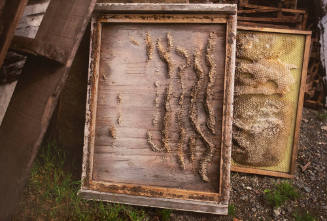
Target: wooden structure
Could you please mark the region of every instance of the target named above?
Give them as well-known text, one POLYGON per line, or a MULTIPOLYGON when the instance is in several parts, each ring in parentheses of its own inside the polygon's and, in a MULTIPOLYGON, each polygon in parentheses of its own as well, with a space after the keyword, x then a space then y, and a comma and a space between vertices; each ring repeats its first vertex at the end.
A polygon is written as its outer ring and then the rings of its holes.
MULTIPOLYGON (((266 34, 272 40, 277 39, 282 40, 286 43, 285 39, 290 39, 294 38, 289 46, 282 47, 282 44, 278 46, 278 41, 268 43, 264 53, 272 59, 275 55, 272 53, 273 47, 279 47, 278 51, 279 55, 276 56, 288 65, 292 65, 292 70, 297 70, 297 72, 291 71, 290 88, 283 93, 279 91, 270 93, 269 90, 263 90, 257 93, 254 89, 245 96, 266 96, 270 103, 279 98, 274 94, 285 94, 285 102, 290 102, 291 107, 289 111, 285 113, 285 117, 280 117, 279 119, 291 120, 287 124, 286 128, 295 128, 280 136, 279 140, 286 139, 283 145, 276 143, 271 143, 271 147, 273 147, 276 154, 281 156, 280 160, 275 159, 276 163, 275 166, 259 166, 267 163, 271 157, 266 153, 262 153, 265 159, 263 163, 258 162, 251 166, 249 162, 241 163, 233 161, 232 171, 258 174, 288 178, 293 178, 296 167, 296 161, 302 113, 303 101, 306 83, 306 77, 310 52, 311 36, 311 32, 307 31, 267 28, 261 28, 238 26, 238 36, 242 35, 251 39, 257 34, 263 36, 266 34), (283 50, 291 50, 299 48, 298 53, 283 52, 283 50), (286 146, 283 150, 278 151, 279 146, 286 146), (275 46, 269 48, 269 44, 274 44, 275 46), (282 170, 281 163, 285 163, 282 170), (289 95, 294 92, 294 95, 289 95), (269 97, 272 97, 272 101, 269 97)), ((243 94, 239 90, 244 89, 246 84, 247 85, 246 81, 241 78, 240 73, 245 70, 246 65, 242 68, 240 63, 236 68, 237 70, 235 88, 236 92, 235 102, 238 98, 238 94, 243 94)), ((252 40, 254 53, 260 59, 264 58, 260 54, 260 47, 252 40)), ((241 47, 242 42, 238 42, 239 51, 237 56, 241 58, 248 56, 243 54, 245 49, 241 47)), ((264 76, 260 76, 262 84, 265 80, 279 81, 277 77, 271 76, 267 80, 264 76)), ((234 119, 235 131, 238 127, 242 127, 237 120, 237 114, 234 113, 234 119)), ((233 133, 233 139, 236 139, 234 143, 240 143, 238 135, 233 133)), ((235 112, 241 107, 236 103, 234 107, 235 112)), ((254 63, 268 64, 256 59, 254 63)), ((256 72, 251 72, 250 69, 245 71, 254 76, 256 72)), ((250 152, 244 155, 243 160, 249 157, 250 152)), ((253 68, 253 71, 258 71, 258 68, 253 68)), ((288 76, 284 75, 283 78, 284 81, 288 76)), ((258 140, 260 135, 254 139, 258 140)), ((266 104, 264 108, 269 108, 266 104)), ((247 125, 248 129, 252 125, 247 125)), ((269 126, 263 130, 268 130, 269 126)), ((261 150, 265 148, 261 145, 261 150)), ((275 84, 279 87, 279 83, 275 84)), ((272 120, 273 116, 268 120, 272 120)), ((283 66, 280 63, 279 67, 283 66)), ((287 110, 285 105, 284 110, 287 110)), ((254 125, 251 130, 254 130, 254 125)), ((284 95, 279 96, 283 97, 284 95)))
POLYGON ((263 26, 267 27, 286 28, 293 28, 305 30, 307 22, 307 14, 305 10, 301 10, 292 8, 283 8, 282 3, 274 7, 270 6, 255 4, 252 3, 247 0, 240 0, 239 2, 238 17, 239 25, 256 26, 263 27, 263 26))
MULTIPOLYGON (((94 18, 92 24, 92 40, 91 45, 84 148, 82 186, 79 194, 84 198, 129 204, 227 215, 230 183, 230 163, 231 133, 235 52, 236 5, 219 5, 197 4, 192 5, 174 4, 112 4, 97 4, 98 13, 94 18), (211 151, 213 162, 202 160, 199 166, 193 167, 193 162, 186 157, 185 150, 181 137, 192 133, 192 125, 196 127, 198 135, 203 138, 196 143, 212 142, 204 138, 203 125, 185 124, 183 136, 180 124, 173 129, 175 113, 179 123, 181 119, 190 120, 184 114, 189 115, 180 105, 191 108, 190 115, 193 120, 192 107, 198 104, 199 96, 203 96, 202 92, 198 93, 196 88, 200 89, 203 70, 208 74, 205 78, 209 82, 209 72, 215 71, 216 83, 210 86, 216 95, 214 100, 217 116, 213 115, 217 123, 213 129, 217 134, 212 136, 218 151, 210 150, 211 144, 194 148, 193 158, 204 157, 211 151), (163 112, 162 127, 158 126, 157 119, 153 114, 158 108, 163 112), (199 58, 205 51, 210 54, 208 68, 202 69, 204 65, 204 58, 199 58), (182 58, 186 59, 186 66, 173 66, 179 64, 182 58), (177 99, 181 94, 183 101, 177 99), (196 81, 195 73, 199 73, 196 81), (160 140, 164 142, 160 148, 160 140), (180 74, 185 69, 184 76, 180 74), (194 54, 194 61, 190 54, 194 54), (180 83, 183 89, 179 90, 180 83), (179 108, 182 112, 176 112, 179 108)), ((204 116, 204 112, 197 111, 198 115, 204 116)))
POLYGON ((30 46, 43 45, 54 50, 40 50, 40 55, 47 58, 37 57, 31 57, 28 61, 24 68, 23 73, 19 81, 0 128, 0 174, 7 179, 1 179, 0 184, 1 191, 0 210, 1 220, 9 220, 14 211, 30 171, 32 164, 47 128, 52 114, 56 105, 59 95, 63 87, 81 39, 83 35, 96 2, 95 0, 79 0, 73 1, 57 0, 51 2, 36 36, 33 44, 28 44, 24 46, 27 50, 30 46), (64 55, 59 60, 62 64, 51 60, 45 59, 51 57, 55 54, 54 59, 58 55, 64 55), (49 55, 43 53, 49 52, 48 51, 53 54, 49 55))
POLYGON ((1 1, 0 6, 0 68, 2 65, 6 55, 12 39, 19 19, 23 13, 26 3, 27 5, 27 0, 3 0, 5 1, 1 1))

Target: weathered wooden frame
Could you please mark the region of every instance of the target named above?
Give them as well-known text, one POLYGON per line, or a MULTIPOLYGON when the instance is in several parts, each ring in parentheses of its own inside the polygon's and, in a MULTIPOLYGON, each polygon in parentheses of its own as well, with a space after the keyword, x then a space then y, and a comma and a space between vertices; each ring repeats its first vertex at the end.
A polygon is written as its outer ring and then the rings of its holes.
POLYGON ((94 16, 92 22, 92 34, 90 47, 89 78, 86 113, 86 120, 84 140, 82 176, 82 185, 79 194, 84 198, 88 199, 99 200, 144 206, 156 207, 217 214, 228 214, 228 206, 230 182, 231 146, 232 124, 235 63, 236 41, 236 5, 220 5, 196 4, 192 5, 178 4, 114 4, 97 4, 96 9, 101 12, 94 16), (174 188, 167 188, 141 185, 103 182, 97 182, 92 179, 93 158, 95 131, 95 123, 98 83, 99 77, 99 57, 101 29, 103 23, 116 23, 114 22, 143 23, 226 23, 226 55, 225 64, 224 95, 221 152, 219 193, 204 192, 185 190, 174 188), (145 21, 144 19, 138 19, 140 15, 149 18, 145 21), (157 19, 151 19, 155 15, 157 19))
POLYGON ((258 27, 238 26, 237 29, 240 30, 255 31, 275 33, 293 34, 300 35, 305 35, 305 43, 303 57, 303 61, 300 84, 298 100, 296 114, 295 126, 291 157, 290 168, 289 173, 273 171, 248 167, 244 167, 232 165, 231 170, 237 172, 256 174, 263 175, 278 177, 289 178, 294 178, 296 170, 296 162, 298 147, 299 139, 300 127, 302 116, 303 103, 304 99, 304 95, 306 84, 306 80, 309 58, 310 54, 311 36, 312 32, 310 31, 297 30, 287 29, 267 28, 263 27, 258 27))

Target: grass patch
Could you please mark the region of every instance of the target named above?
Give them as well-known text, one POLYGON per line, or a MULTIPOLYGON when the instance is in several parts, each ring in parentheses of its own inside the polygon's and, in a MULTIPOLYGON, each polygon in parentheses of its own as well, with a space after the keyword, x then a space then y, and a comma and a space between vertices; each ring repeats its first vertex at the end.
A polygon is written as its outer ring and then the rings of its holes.
POLYGON ((66 159, 66 154, 52 143, 42 147, 37 158, 34 163, 30 180, 24 192, 24 199, 21 203, 19 212, 13 220, 90 220, 129 221, 140 221, 149 220, 149 216, 144 210, 129 206, 101 202, 89 201, 84 200, 78 197, 77 193, 80 187, 80 181, 76 181, 72 179, 72 174, 68 171, 64 170, 64 163, 66 159))
POLYGON ((294 215, 295 221, 314 221, 316 220, 315 217, 314 217, 307 211, 303 213, 304 212, 301 212, 297 211, 294 215))
POLYGON ((286 181, 276 184, 272 190, 267 190, 269 189, 264 190, 264 197, 267 202, 274 207, 279 207, 288 200, 294 200, 298 198, 299 198, 299 194, 295 187, 293 185, 286 181))
POLYGON ((234 205, 232 204, 231 203, 228 207, 228 215, 234 217, 236 214, 236 209, 234 205))
POLYGON ((327 111, 322 111, 317 114, 318 118, 322 121, 327 121, 327 111))
POLYGON ((160 209, 158 212, 158 214, 160 218, 161 221, 169 221, 170 219, 171 213, 172 211, 168 209, 160 209))

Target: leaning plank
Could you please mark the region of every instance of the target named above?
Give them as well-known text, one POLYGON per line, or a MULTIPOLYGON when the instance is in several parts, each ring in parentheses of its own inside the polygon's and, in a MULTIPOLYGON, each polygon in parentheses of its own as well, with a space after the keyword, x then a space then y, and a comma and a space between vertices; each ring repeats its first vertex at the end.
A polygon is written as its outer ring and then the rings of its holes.
POLYGON ((8 220, 14 212, 16 206, 35 157, 58 99, 58 97, 63 87, 73 60, 95 4, 96 0, 77 0, 73 1, 57 0, 51 2, 37 35, 36 39, 46 42, 52 43, 54 48, 64 49, 68 59, 64 65, 38 57, 31 58, 27 63, 24 70, 0 128, 0 172, 1 176, 6 178, 0 180, 0 220, 8 220))
POLYGON ((19 19, 23 13, 27 0, 6 0, 0 3, 0 68, 2 65, 5 57, 9 47, 16 28, 17 23, 19 19))

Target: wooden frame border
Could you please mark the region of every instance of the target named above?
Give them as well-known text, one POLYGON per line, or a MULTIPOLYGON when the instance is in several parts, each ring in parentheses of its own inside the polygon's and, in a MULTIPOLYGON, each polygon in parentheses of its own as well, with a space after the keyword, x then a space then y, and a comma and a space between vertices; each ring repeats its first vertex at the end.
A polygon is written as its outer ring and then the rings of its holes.
POLYGON ((256 27, 238 26, 237 29, 239 30, 252 31, 267 32, 276 33, 289 34, 304 35, 305 37, 303 59, 300 84, 297 106, 296 114, 295 127, 293 136, 294 136, 292 148, 291 157, 290 168, 289 173, 274 171, 267 170, 247 167, 237 166, 232 165, 231 170, 235 172, 247 173, 263 175, 278 177, 289 178, 294 178, 296 170, 296 160, 297 156, 300 127, 302 117, 302 113, 306 80, 309 59, 310 51, 311 40, 311 36, 312 32, 310 31, 297 30, 287 29, 283 29, 260 27, 256 27))
POLYGON ((171 4, 121 4, 109 3, 107 4, 97 4, 97 8, 100 12, 92 18, 89 69, 89 76, 87 94, 86 120, 85 129, 83 153, 82 184, 79 194, 84 198, 88 199, 99 200, 144 206, 156 207, 217 214, 228 214, 228 206, 230 182, 231 147, 234 81, 236 46, 236 5, 221 5, 195 4, 191 5, 171 4), (114 22, 145 23, 226 23, 226 50, 223 113, 220 170, 219 189, 219 193, 204 192, 161 187, 120 183, 101 182, 92 180, 93 157, 95 133, 95 123, 98 83, 99 77, 99 53, 101 42, 101 37, 102 23, 116 23, 114 22), (189 14, 196 11, 202 13, 198 14, 189 14), (137 19, 142 15, 144 19, 137 19), (161 22, 156 18, 161 18, 161 22), (150 19, 154 17, 155 15, 156 19, 150 19))

